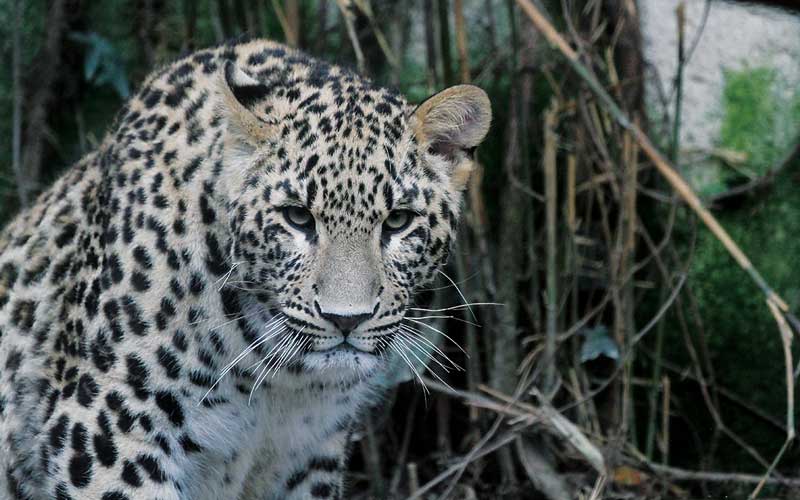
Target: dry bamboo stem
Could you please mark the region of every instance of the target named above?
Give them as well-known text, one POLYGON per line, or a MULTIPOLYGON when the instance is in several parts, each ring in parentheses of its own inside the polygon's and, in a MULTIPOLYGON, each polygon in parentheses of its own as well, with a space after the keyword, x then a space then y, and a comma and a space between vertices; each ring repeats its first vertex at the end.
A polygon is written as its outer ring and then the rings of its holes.
POLYGON ((557 137, 555 132, 558 114, 558 106, 555 100, 545 114, 544 141, 544 167, 546 207, 546 231, 547 235, 546 268, 546 313, 545 374, 545 391, 549 392, 555 383, 556 375, 555 355, 556 347, 558 308, 557 234, 556 228, 557 208, 557 192, 556 165, 557 137))
POLYGON ((787 406, 787 434, 784 443, 760 481, 748 498, 753 500, 757 497, 772 474, 777 465, 795 438, 794 411, 794 380, 792 368, 793 364, 791 347, 792 333, 789 325, 779 309, 775 304, 767 300, 767 304, 776 321, 780 330, 784 350, 786 374, 787 406))
POLYGON ((543 36, 562 53, 573 68, 589 87, 601 103, 618 124, 630 132, 644 153, 652 162, 662 175, 723 245, 737 262, 746 272, 767 297, 767 299, 777 305, 783 313, 789 313, 789 308, 785 301, 773 290, 744 253, 712 214, 703 205, 700 199, 664 156, 655 148, 647 136, 638 126, 631 122, 586 66, 581 63, 577 54, 530 0, 516 0, 516 2, 543 36))
POLYGON ((357 65, 359 72, 363 73, 365 70, 365 60, 363 52, 361 48, 355 28, 355 15, 350 9, 350 4, 345 0, 337 0, 337 5, 339 8, 341 14, 356 57, 357 65))
POLYGON ((287 45, 297 47, 297 35, 294 31, 292 24, 283 8, 278 0, 272 0, 272 6, 283 31, 287 45))
MULTIPOLYGON (((759 482, 764 479, 758 475, 743 473, 729 473, 709 471, 699 471, 687 470, 645 461, 646 465, 655 472, 668 476, 676 480, 687 481, 719 482, 722 483, 739 483, 750 484, 759 482)), ((800 478, 771 478, 765 483, 794 487, 800 486, 800 478)))
POLYGON ((453 8, 455 20, 456 40, 457 49, 459 60, 460 79, 462 83, 470 83, 470 73, 465 22, 463 11, 463 0, 455 0, 453 8))

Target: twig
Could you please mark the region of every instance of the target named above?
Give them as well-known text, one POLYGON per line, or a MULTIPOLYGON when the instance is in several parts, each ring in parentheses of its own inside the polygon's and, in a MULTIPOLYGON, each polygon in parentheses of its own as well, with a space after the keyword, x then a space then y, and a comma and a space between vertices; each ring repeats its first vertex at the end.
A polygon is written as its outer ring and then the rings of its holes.
POLYGON ((546 295, 545 299, 546 325, 545 356, 545 379, 544 386, 546 391, 550 391, 555 379, 555 361, 558 309, 557 303, 558 299, 557 240, 556 224, 557 210, 557 190, 556 167, 557 138, 555 130, 557 123, 557 104, 554 100, 545 114, 544 135, 544 174, 546 209, 546 232, 547 236, 546 259, 546 295))
POLYGON ((579 75, 618 124, 631 132, 645 155, 651 160, 657 169, 724 246, 736 261, 748 274, 769 300, 774 302, 784 314, 789 312, 789 308, 785 301, 773 290, 755 267, 713 215, 703 205, 699 198, 674 168, 653 145, 645 133, 627 117, 586 66, 581 63, 577 54, 534 5, 530 0, 515 0, 535 26, 565 57, 575 71, 579 75))
POLYGON ((473 454, 469 454, 464 458, 454 465, 448 468, 423 486, 418 488, 414 493, 407 498, 407 500, 414 500, 420 498, 434 487, 446 479, 451 475, 463 469, 468 463, 488 455, 512 442, 519 435, 515 432, 509 432, 502 437, 489 444, 479 451, 473 454))
POLYGON ((780 330, 784 351, 786 375, 787 407, 786 422, 787 433, 785 442, 765 473, 762 479, 758 484, 749 497, 751 500, 756 498, 795 437, 794 412, 794 384, 792 354, 791 347, 792 333, 789 325, 781 312, 774 303, 767 301, 767 304, 780 330))
POLYGON ((781 160, 764 175, 748 182, 734 187, 724 192, 711 197, 709 200, 712 205, 726 200, 735 197, 763 189, 767 188, 773 184, 779 173, 796 160, 800 155, 800 140, 798 140, 790 150, 785 153, 781 160))
POLYGON ((405 420, 405 427, 399 453, 397 456, 395 471, 390 482, 390 494, 393 498, 396 495, 402 475, 403 466, 405 463, 411 439, 412 432, 414 428, 414 418, 419 398, 419 392, 415 391, 410 404, 408 408, 405 420))
MULTIPOLYGON (((753 474, 739 473, 730 473, 707 471, 693 471, 645 461, 643 461, 647 467, 655 472, 669 477, 675 480, 712 482, 725 483, 736 483, 757 484, 764 480, 762 476, 753 474)), ((800 478, 768 478, 764 484, 774 484, 793 487, 800 487, 800 478)))
POLYGON ((337 0, 337 4, 343 17, 348 35, 356 57, 358 71, 362 73, 365 71, 365 60, 363 52, 361 48, 355 28, 354 21, 355 16, 352 10, 355 6, 349 3, 348 0, 337 0))
POLYGON ((562 478, 549 461, 530 443, 520 436, 515 443, 518 456, 528 477, 537 489, 549 500, 569 500, 572 496, 569 491, 566 481, 562 478))

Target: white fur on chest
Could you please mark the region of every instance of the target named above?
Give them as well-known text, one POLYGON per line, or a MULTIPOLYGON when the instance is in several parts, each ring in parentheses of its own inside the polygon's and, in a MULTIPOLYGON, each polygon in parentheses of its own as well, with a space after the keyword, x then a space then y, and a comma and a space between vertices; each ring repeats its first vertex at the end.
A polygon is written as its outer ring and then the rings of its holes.
POLYGON ((230 404, 200 412, 192 423, 192 434, 205 451, 201 457, 189 456, 183 470, 186 497, 195 500, 215 500, 221 498, 237 498, 244 500, 270 498, 269 492, 274 491, 293 470, 303 466, 311 456, 326 453, 326 443, 334 436, 348 429, 375 389, 368 382, 361 382, 344 389, 334 385, 321 389, 319 385, 311 385, 305 388, 271 387, 262 390, 249 406, 230 404))

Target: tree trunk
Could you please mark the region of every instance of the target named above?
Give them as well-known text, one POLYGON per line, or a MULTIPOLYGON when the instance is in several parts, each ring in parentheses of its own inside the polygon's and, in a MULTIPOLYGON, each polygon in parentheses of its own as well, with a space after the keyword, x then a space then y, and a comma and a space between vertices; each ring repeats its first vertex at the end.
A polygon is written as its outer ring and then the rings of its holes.
POLYGON ((300 7, 297 0, 285 0, 285 9, 286 17, 292 38, 286 41, 292 46, 300 48, 301 44, 301 39, 300 32, 301 28, 300 7))
POLYGON ((232 16, 230 10, 229 0, 217 0, 217 16, 220 22, 221 30, 224 39, 231 37, 233 32, 233 27, 232 16))
MULTIPOLYGON (((221 43, 225 38, 225 34, 221 19, 219 2, 223 0, 208 0, 209 14, 212 27, 217 43, 221 43)), ((191 2, 194 0, 186 0, 191 2)))
POLYGON ((183 12, 185 23, 185 27, 184 52, 192 51, 196 48, 195 41, 195 36, 197 24, 197 5, 195 0, 184 0, 183 5, 183 12))
POLYGON ((28 194, 24 188, 25 184, 25 179, 23 174, 21 160, 22 104, 24 97, 22 93, 21 76, 22 67, 21 56, 21 30, 23 17, 21 0, 13 0, 12 53, 13 105, 12 130, 12 170, 15 176, 19 201, 23 207, 29 203, 28 194))
POLYGON ((328 42, 328 0, 319 0, 317 7, 317 29, 316 40, 314 46, 316 52, 322 52, 327 48, 328 42))
POLYGON ((67 4, 67 0, 53 0, 47 15, 46 28, 46 40, 39 55, 28 76, 29 81, 36 83, 26 87, 34 89, 27 103, 27 125, 24 132, 23 141, 24 147, 21 172, 24 177, 21 185, 20 194, 21 199, 29 201, 37 189, 40 180, 42 163, 45 149, 45 138, 48 131, 48 112, 54 96, 54 85, 62 64, 61 50, 63 38, 67 27, 65 8, 67 4))
POLYGON ((440 44, 442 68, 442 73, 445 87, 453 84, 454 80, 452 64, 449 17, 449 11, 448 0, 438 0, 438 9, 440 44))
POLYGON ((153 12, 153 0, 143 0, 139 6, 137 19, 138 23, 138 28, 136 32, 139 42, 139 46, 145 60, 145 64, 148 68, 153 67, 155 60, 155 54, 153 46, 152 35, 153 27, 156 21, 153 12))
POLYGON ((432 0, 424 0, 424 12, 423 12, 425 27, 425 40, 427 71, 427 83, 429 93, 432 93, 438 85, 436 48, 434 18, 433 5, 432 0))

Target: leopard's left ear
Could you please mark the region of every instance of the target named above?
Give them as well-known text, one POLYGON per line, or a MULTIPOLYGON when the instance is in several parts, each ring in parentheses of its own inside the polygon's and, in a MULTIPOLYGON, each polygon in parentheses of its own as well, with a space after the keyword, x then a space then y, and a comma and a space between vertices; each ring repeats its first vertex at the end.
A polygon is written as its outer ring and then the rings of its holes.
POLYGON ((416 108, 412 121, 417 141, 421 146, 447 163, 452 185, 459 190, 465 187, 473 167, 473 152, 488 132, 492 115, 490 102, 486 93, 481 89, 472 85, 457 85, 446 89, 430 97, 416 108))
POLYGON ((241 148, 254 150, 268 141, 275 136, 276 126, 268 120, 259 116, 251 109, 253 105, 264 97, 268 90, 266 86, 239 68, 232 61, 226 61, 221 77, 219 86, 222 97, 220 104, 222 114, 227 120, 227 139, 241 148))

